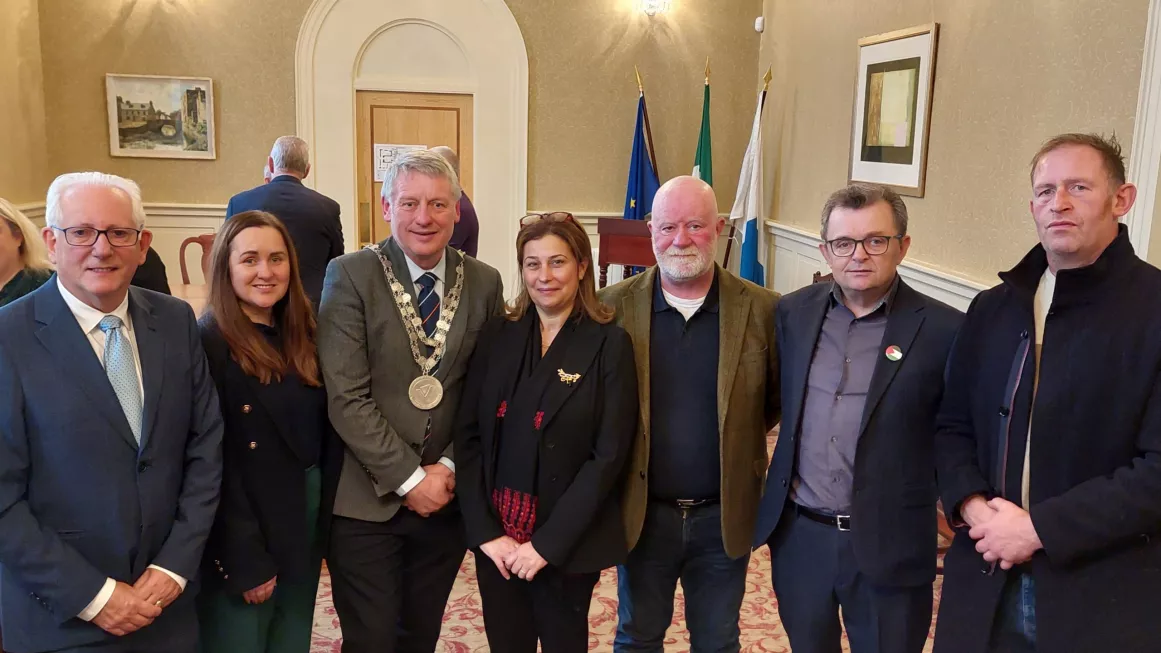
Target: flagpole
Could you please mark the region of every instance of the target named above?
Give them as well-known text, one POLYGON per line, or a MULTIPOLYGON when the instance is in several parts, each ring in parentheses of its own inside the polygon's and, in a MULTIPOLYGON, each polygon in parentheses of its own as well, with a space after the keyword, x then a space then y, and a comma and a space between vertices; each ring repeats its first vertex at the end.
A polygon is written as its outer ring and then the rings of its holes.
MULTIPOLYGON (((650 159, 652 165, 655 173, 661 179, 657 164, 651 131, 647 103, 643 102, 643 112, 645 133, 647 141, 650 159)), ((641 78, 638 67, 635 64, 634 68, 639 89, 640 97, 644 98, 644 92, 641 78)))
MULTIPOLYGON (((729 261, 736 230, 736 225, 731 221, 726 250, 724 256, 723 267, 729 270, 729 261)), ((768 66, 768 69, 763 77, 763 86, 759 112, 764 111, 764 105, 768 91, 769 85, 772 78, 771 70, 768 66)), ((708 56, 707 58, 707 67, 706 72, 708 85, 708 75, 709 71, 708 64, 708 56)), ((759 228, 764 228, 764 225, 759 225, 759 228)))

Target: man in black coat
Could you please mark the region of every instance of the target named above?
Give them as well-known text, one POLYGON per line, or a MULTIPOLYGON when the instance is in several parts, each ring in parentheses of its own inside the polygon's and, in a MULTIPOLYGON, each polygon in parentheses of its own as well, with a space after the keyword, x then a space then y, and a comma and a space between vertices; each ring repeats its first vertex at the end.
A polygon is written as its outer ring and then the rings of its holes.
POLYGON ((294 136, 283 136, 276 140, 267 162, 267 168, 272 176, 269 182, 238 194, 230 199, 227 209, 227 218, 247 210, 259 210, 272 213, 286 225, 297 253, 302 282, 307 295, 316 309, 319 305, 327 265, 330 260, 343 254, 344 248, 339 206, 337 202, 303 185, 302 181, 310 172, 309 151, 306 141, 294 136))
POLYGON ((935 653, 981 653, 985 651, 1049 651, 1053 653, 1142 653, 1159 650, 1161 624, 1155 612, 1161 601, 1161 331, 1161 272, 1137 258, 1120 218, 1131 209, 1137 190, 1127 182, 1119 145, 1113 140, 1085 134, 1065 134, 1049 140, 1033 158, 1031 210, 1040 241, 1015 268, 1000 274, 1001 284, 980 294, 971 306, 949 360, 947 389, 938 419, 937 454, 939 484, 950 522, 959 529, 947 558, 935 653))
POLYGON ((935 417, 942 397, 944 366, 963 313, 913 290, 896 272, 908 249, 907 208, 896 192, 881 186, 853 184, 832 194, 822 209, 822 252, 832 271, 834 283, 818 283, 785 296, 776 308, 777 355, 781 365, 783 419, 758 517, 753 546, 770 545, 772 579, 784 625, 795 653, 839 653, 841 648, 840 608, 853 653, 920 653, 930 627, 936 559, 935 417))

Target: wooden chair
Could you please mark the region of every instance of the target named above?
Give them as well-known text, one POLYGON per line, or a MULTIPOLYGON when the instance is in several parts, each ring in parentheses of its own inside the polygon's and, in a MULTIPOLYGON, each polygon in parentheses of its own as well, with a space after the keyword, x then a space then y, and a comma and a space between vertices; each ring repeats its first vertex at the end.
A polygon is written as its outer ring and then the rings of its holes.
POLYGON ((188 272, 186 257, 186 249, 191 244, 197 244, 201 246, 202 250, 201 262, 200 263, 204 279, 208 283, 210 256, 215 238, 215 234, 211 233, 188 238, 183 241, 180 247, 179 254, 181 275, 183 284, 190 285, 191 281, 188 272))
POLYGON ((630 266, 648 267, 656 264, 650 235, 646 220, 628 220, 620 218, 598 218, 597 223, 599 242, 598 264, 599 268, 599 289, 607 286, 607 272, 610 264, 625 265, 625 277, 630 276, 630 266))
POLYGON ((813 275, 812 283, 829 282, 833 280, 833 274, 829 273, 815 272, 813 275))

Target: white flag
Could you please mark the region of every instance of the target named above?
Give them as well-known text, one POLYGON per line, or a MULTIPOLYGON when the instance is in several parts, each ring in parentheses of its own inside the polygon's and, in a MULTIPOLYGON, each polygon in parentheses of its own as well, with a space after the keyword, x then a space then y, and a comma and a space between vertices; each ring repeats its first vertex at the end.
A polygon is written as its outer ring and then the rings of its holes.
POLYGON ((765 285, 765 270, 767 254, 766 234, 764 216, 766 209, 762 169, 762 114, 766 90, 759 92, 759 96, 750 139, 743 161, 735 201, 730 213, 730 219, 741 234, 741 256, 739 266, 740 276, 760 285, 765 285))

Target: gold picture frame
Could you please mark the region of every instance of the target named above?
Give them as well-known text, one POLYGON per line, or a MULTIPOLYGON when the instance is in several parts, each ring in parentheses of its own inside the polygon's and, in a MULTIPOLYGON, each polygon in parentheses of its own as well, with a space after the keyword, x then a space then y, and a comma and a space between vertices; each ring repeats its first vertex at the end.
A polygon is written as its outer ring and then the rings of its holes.
POLYGON ((112 74, 106 74, 107 125, 111 157, 124 157, 216 160, 216 134, 213 83, 211 78, 112 74))
POLYGON ((938 39, 939 23, 930 23, 858 39, 858 72, 854 96, 848 178, 849 182, 869 182, 887 186, 904 196, 924 197, 938 39))

